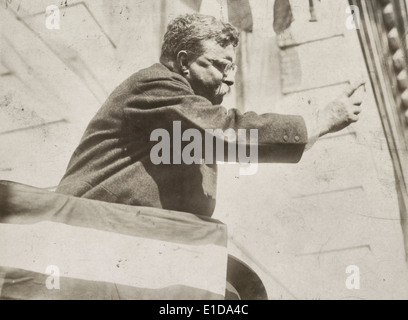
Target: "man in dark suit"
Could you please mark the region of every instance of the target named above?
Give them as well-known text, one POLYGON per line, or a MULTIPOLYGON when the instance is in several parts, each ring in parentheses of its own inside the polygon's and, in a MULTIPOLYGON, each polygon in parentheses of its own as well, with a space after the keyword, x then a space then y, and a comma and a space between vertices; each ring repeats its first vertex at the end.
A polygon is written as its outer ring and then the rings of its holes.
MULTIPOLYGON (((182 130, 194 129, 205 136, 208 129, 258 130, 257 148, 260 162, 274 163, 278 162, 295 163, 300 160, 306 147, 325 134, 338 131, 357 121, 361 102, 351 97, 363 83, 351 86, 344 95, 330 104, 313 118, 307 119, 297 116, 270 114, 259 115, 252 113, 242 114, 234 109, 228 111, 220 105, 234 83, 235 65, 235 49, 238 43, 238 30, 231 25, 204 15, 195 14, 181 16, 170 23, 163 44, 161 62, 134 74, 114 91, 90 123, 69 164, 67 171, 56 192, 80 197, 130 205, 162 208, 205 216, 212 216, 215 206, 217 165, 212 163, 197 163, 193 164, 177 163, 154 165, 150 156, 155 145, 150 136, 158 128, 173 133, 174 123, 180 123, 182 130)), ((180 151, 173 140, 171 147, 173 156, 180 151)))

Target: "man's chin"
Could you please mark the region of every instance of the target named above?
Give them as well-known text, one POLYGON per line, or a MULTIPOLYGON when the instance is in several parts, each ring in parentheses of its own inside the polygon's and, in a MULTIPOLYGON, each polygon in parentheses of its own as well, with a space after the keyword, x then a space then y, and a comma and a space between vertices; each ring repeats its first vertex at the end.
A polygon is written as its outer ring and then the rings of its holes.
POLYGON ((212 105, 218 105, 222 103, 224 98, 224 95, 220 96, 217 96, 213 98, 211 102, 214 104, 212 105))

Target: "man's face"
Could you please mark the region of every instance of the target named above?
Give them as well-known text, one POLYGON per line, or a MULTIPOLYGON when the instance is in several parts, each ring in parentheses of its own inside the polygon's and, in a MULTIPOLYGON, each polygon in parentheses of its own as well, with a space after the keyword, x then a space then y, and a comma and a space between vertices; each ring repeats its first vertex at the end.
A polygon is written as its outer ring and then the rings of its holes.
POLYGON ((188 73, 185 77, 189 82, 196 94, 204 97, 211 101, 214 104, 221 104, 224 96, 230 92, 230 87, 234 84, 235 72, 234 70, 230 72, 226 78, 224 75, 224 71, 225 67, 232 63, 235 63, 236 57, 235 50, 233 45, 224 48, 214 41, 206 41, 202 43, 204 51, 204 53, 189 64, 188 73))

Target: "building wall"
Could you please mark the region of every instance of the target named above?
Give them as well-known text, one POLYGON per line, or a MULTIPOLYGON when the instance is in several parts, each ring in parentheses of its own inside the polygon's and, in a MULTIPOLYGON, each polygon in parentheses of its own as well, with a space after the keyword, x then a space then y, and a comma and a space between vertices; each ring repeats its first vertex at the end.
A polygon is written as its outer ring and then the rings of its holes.
POLYGON ((0 158, 0 166, 1 178, 20 182, 45 188, 54 188, 62 177, 71 155, 77 144, 89 121, 113 89, 131 74, 158 61, 162 26, 161 1, 136 2, 126 1, 68 1, 60 9, 60 30, 48 30, 45 26, 45 8, 53 2, 47 1, 22 2, 16 0, 11 3, 7 9, 0 8, 2 26, 1 43, 2 49, 0 87, 1 104, 0 117, 2 125, 0 129, 0 144, 3 150, 8 150, 0 158))
MULTIPOLYGON (((220 168, 217 212, 215 216, 230 225, 230 251, 250 264, 262 277, 272 299, 290 299, 407 298, 407 274, 393 168, 380 119, 370 86, 367 86, 368 94, 360 122, 346 130, 319 141, 298 165, 261 165, 257 176, 239 177, 237 166, 226 165, 220 168), (346 268, 351 265, 359 266, 361 273, 361 291, 351 291, 345 288, 346 268)), ((182 1, 125 1, 67 1, 61 8, 61 30, 47 30, 44 25, 44 11, 49 1, 22 2, 14 0, 7 9, 1 9, 0 122, 0 179, 10 180, 53 190, 65 171, 66 166, 88 122, 115 86, 135 71, 158 61, 162 33, 167 21, 179 13, 193 11, 182 1)), ((246 91, 244 98, 236 92, 225 104, 230 107, 235 105, 245 111, 294 113, 301 114, 323 107, 350 82, 362 75, 367 76, 356 32, 345 29, 345 9, 348 2, 335 0, 315 2, 319 22, 308 23, 310 15, 307 1, 291 0, 295 20, 291 30, 293 42, 289 47, 278 48, 279 39, 271 28, 272 0, 251 0, 255 20, 254 33, 245 35, 242 83, 246 91)))
MULTIPOLYGON (((281 299, 390 299, 407 297, 405 252, 393 167, 378 111, 371 87, 367 84, 367 93, 360 122, 343 131, 326 137, 317 143, 297 165, 262 165, 256 175, 247 177, 239 176, 238 167, 226 166, 221 170, 217 216, 228 223, 231 236, 231 250, 253 266, 263 276, 272 298, 281 299), (346 268, 351 265, 360 267, 361 276, 361 289, 353 291, 346 288, 346 268)), ((315 1, 317 22, 309 22, 310 16, 308 1, 291 1, 295 19, 289 34, 277 39, 283 46, 280 52, 280 74, 282 98, 277 105, 263 106, 257 111, 271 111, 292 114, 304 114, 325 106, 331 100, 340 95, 348 84, 363 76, 368 77, 356 31, 345 28, 347 1, 315 1)))

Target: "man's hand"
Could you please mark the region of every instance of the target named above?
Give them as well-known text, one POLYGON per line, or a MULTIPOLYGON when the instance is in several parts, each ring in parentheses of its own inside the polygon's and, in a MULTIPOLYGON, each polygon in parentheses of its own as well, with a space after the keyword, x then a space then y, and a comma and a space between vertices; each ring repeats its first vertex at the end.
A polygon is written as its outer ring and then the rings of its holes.
POLYGON ((319 112, 317 122, 319 133, 319 138, 329 133, 335 133, 347 127, 352 123, 359 121, 359 115, 362 111, 361 105, 363 101, 362 97, 355 96, 356 91, 366 83, 366 81, 361 80, 351 85, 350 85, 340 97, 333 101, 324 109, 319 112))

